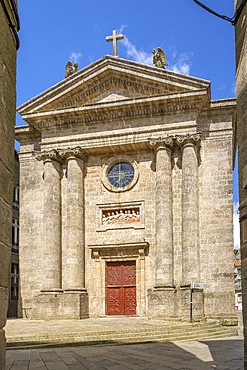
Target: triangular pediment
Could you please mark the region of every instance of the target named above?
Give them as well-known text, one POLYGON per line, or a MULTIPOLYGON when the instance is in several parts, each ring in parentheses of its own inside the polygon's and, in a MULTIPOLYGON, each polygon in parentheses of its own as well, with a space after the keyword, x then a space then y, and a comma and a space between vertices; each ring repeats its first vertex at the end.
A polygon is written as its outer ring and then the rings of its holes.
POLYGON ((70 76, 32 99, 18 108, 18 112, 24 117, 31 114, 41 112, 52 111, 66 108, 77 109, 75 108, 91 105, 99 106, 103 104, 110 104, 113 102, 121 102, 129 100, 134 101, 138 101, 138 99, 158 97, 166 95, 205 90, 209 93, 210 83, 204 80, 189 76, 183 75, 167 70, 149 66, 115 57, 105 56, 94 63, 70 76))

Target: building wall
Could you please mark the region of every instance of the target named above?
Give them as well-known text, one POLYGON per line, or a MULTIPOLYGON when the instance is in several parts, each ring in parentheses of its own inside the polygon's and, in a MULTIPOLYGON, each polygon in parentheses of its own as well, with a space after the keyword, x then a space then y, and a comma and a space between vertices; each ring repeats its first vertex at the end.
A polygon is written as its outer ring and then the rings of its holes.
MULTIPOLYGON (((137 315, 157 317, 159 313, 157 308, 149 306, 149 293, 155 286, 155 261, 159 252, 155 251, 156 235, 156 154, 148 144, 148 137, 144 137, 142 146, 132 145, 131 149, 121 142, 121 121, 117 121, 113 124, 119 135, 109 139, 108 148, 100 148, 99 140, 96 147, 89 150, 83 160, 84 166, 85 274, 85 285, 88 295, 90 316, 101 316, 106 314, 105 267, 107 261, 135 260, 137 271, 137 315), (119 157, 136 162, 139 177, 135 186, 128 191, 117 193, 108 190, 103 181, 105 164, 119 157), (141 222, 135 227, 130 227, 102 225, 102 210, 125 210, 140 206, 141 222), (143 252, 138 251, 143 247, 134 247, 141 241, 149 246, 143 252), (115 139, 120 144, 114 149, 115 139), (123 246, 128 244, 133 247, 123 246)), ((198 258, 191 254, 199 273, 195 282, 203 289, 204 299, 201 290, 194 293, 200 307, 199 318, 218 319, 222 322, 234 316, 234 262, 232 220, 232 119, 235 107, 230 103, 218 104, 196 116, 194 112, 173 116, 129 121, 129 127, 142 127, 146 125, 154 129, 157 137, 169 134, 169 129, 155 130, 156 126, 162 119, 173 127, 173 134, 182 135, 201 130, 203 132, 198 153, 198 181, 196 185, 198 189, 197 210, 198 230, 191 228, 191 234, 198 232, 197 247, 198 258), (190 122, 191 128, 181 128, 185 121, 190 122)), ((36 305, 42 305, 41 299, 54 308, 48 298, 40 295, 46 262, 43 252, 46 233, 44 207, 45 196, 44 185, 44 163, 36 159, 36 154, 42 149, 29 139, 22 139, 20 156, 21 176, 21 234, 20 238, 21 294, 24 317, 30 317, 46 315, 44 308, 38 310, 36 305), (38 295, 39 302, 34 301, 38 295)), ((182 160, 181 153, 178 147, 172 154, 173 252, 174 288, 169 302, 173 308, 167 316, 178 318, 189 319, 189 301, 188 290, 182 290, 183 283, 183 191, 191 191, 183 188, 182 160)), ((95 125, 82 128, 74 128, 73 131, 61 129, 55 133, 51 130, 42 133, 42 148, 48 150, 62 147, 67 148, 83 145, 85 136, 89 134, 93 135, 100 129, 95 125)), ((60 165, 62 204, 62 253, 66 254, 67 242, 70 237, 68 208, 68 177, 65 162, 60 165)), ((67 259, 62 259, 62 282, 72 273, 67 259)), ((105 123, 104 130, 110 132, 113 123, 105 123)), ((49 316, 55 312, 50 309, 49 316)))
MULTIPOLYGON (((247 369, 247 308, 247 238, 247 161, 247 113, 246 109, 247 101, 247 82, 246 78, 247 62, 247 33, 246 29, 247 25, 247 5, 246 2, 241 11, 235 24, 236 61, 236 80, 237 102, 237 134, 239 177, 239 194, 240 202, 239 206, 240 216, 240 237, 242 269, 243 310, 244 334, 245 336, 245 368, 247 369)), ((235 10, 238 10, 241 5, 245 3, 240 0, 235 0, 235 10)))
POLYGON ((17 317, 18 315, 19 282, 19 160, 18 153, 19 152, 15 151, 14 162, 14 176, 13 203, 12 226, 12 237, 11 254, 10 277, 10 286, 9 295, 8 312, 7 317, 17 317))
MULTIPOLYGON (((16 100, 15 102, 16 80, 16 42, 10 29, 8 20, 1 4, 0 7, 0 31, 1 35, 0 42, 0 145, 1 149, 0 158, 0 217, 1 221, 0 228, 0 319, 0 368, 5 368, 5 337, 4 328, 6 321, 8 302, 8 294, 10 266, 11 244, 12 208, 13 184, 14 158, 14 136, 15 114, 16 100)), ((8 13, 12 19, 13 23, 17 26, 15 17, 8 8, 8 13)), ((10 8, 10 1, 5 1, 6 5, 10 8)))

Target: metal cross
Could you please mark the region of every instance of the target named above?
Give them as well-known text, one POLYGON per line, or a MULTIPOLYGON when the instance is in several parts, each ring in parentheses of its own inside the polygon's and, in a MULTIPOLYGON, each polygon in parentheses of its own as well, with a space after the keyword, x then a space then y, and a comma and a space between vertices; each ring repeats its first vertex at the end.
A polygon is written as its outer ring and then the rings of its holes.
POLYGON ((124 39, 124 35, 122 34, 117 34, 117 31, 115 30, 113 30, 113 32, 112 36, 108 36, 106 37, 106 41, 111 42, 113 42, 113 56, 117 56, 117 40, 120 40, 124 39))

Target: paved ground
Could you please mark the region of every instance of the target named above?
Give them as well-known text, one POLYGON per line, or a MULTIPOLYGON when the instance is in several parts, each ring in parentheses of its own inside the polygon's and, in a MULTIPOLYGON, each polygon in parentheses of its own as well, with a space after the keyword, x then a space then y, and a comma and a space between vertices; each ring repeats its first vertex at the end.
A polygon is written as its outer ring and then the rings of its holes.
POLYGON ((180 341, 168 343, 155 343, 137 344, 105 345, 66 347, 43 349, 7 350, 7 365, 6 369, 17 370, 64 370, 68 369, 73 370, 103 370, 107 369, 116 370, 125 370, 129 369, 136 370, 146 369, 159 370, 169 369, 190 370, 208 370, 212 369, 225 370, 243 370, 243 339, 236 337, 231 338, 196 341, 180 341))

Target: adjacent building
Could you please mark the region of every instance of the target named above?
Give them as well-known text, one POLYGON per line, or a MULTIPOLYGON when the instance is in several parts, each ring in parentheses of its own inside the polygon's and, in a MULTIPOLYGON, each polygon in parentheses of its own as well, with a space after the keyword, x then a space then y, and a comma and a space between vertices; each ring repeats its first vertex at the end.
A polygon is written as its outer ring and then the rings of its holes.
POLYGON ((13 202, 12 227, 12 244, 11 249, 10 282, 9 296, 8 309, 8 317, 18 317, 18 309, 19 287, 19 160, 18 153, 19 152, 15 151, 14 162, 14 179, 13 202))
POLYGON ((19 29, 19 20, 17 10, 17 0, 1 0, 0 3, 0 93, 0 146, 1 150, 0 155, 0 245, 0 337, 0 368, 5 369, 5 335, 4 328, 6 321, 9 291, 9 271, 11 251, 12 206, 13 186, 14 160, 14 132, 15 120, 16 98, 16 50, 19 45, 17 33, 19 29))
MULTIPOLYGON (((237 102, 237 132, 239 175, 239 203, 240 225, 240 242, 241 250, 242 272, 242 283, 243 305, 243 314, 244 332, 245 338, 247 338, 247 281, 246 282, 247 272, 247 203, 247 108, 247 80, 246 76, 247 64, 247 4, 246 0, 235 0, 235 32, 236 54, 236 80, 237 102)), ((247 339, 245 341, 245 352, 244 356, 245 360, 245 369, 247 369, 247 339)))
POLYGON ((20 242, 21 300, 23 316, 29 318, 68 318, 97 317, 108 315, 133 315, 157 318, 190 320, 190 291, 193 286, 193 320, 218 320, 225 323, 235 319, 234 299, 232 192, 233 139, 236 104, 235 99, 211 100, 210 82, 200 79, 110 56, 105 56, 87 67, 70 75, 59 83, 22 105, 18 110, 28 125, 16 128, 16 137, 20 144, 20 242))

